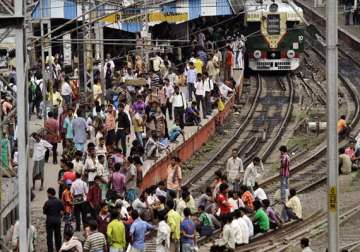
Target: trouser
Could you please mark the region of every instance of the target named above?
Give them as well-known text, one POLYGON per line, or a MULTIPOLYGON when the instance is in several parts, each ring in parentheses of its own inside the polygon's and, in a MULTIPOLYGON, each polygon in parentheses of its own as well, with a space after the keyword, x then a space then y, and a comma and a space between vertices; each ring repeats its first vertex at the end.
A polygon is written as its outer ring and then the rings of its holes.
POLYGON ((196 99, 197 107, 198 111, 200 111, 200 103, 201 101, 202 108, 203 118, 205 118, 207 114, 207 109, 206 105, 204 101, 204 96, 200 95, 196 95, 196 99))
POLYGON ((285 222, 292 220, 290 219, 298 220, 299 218, 292 210, 291 208, 284 207, 282 211, 282 217, 285 222))
POLYGON ((171 240, 170 243, 170 252, 179 252, 180 250, 180 242, 177 240, 171 240))
POLYGON ((345 14, 345 25, 349 25, 350 24, 350 20, 351 12, 350 11, 346 11, 345 14))
POLYGON ((71 95, 64 95, 62 96, 64 100, 66 105, 70 105, 72 103, 72 99, 71 95))
POLYGON ((195 90, 194 83, 187 83, 188 89, 188 99, 191 103, 192 99, 192 95, 194 92, 194 96, 196 96, 195 94, 195 90))
MULTIPOLYGON (((53 162, 54 164, 57 163, 57 148, 58 144, 56 143, 51 143, 53 147, 52 146, 53 162)), ((49 157, 50 153, 49 149, 47 149, 45 155, 45 162, 48 162, 49 157)))
POLYGON ((260 224, 255 223, 257 224, 252 225, 254 226, 254 235, 260 233, 266 233, 267 231, 262 230, 259 225, 260 224))
POLYGON ((169 115, 170 120, 172 120, 173 116, 172 115, 172 103, 168 100, 166 104, 166 105, 169 115))
POLYGON ((211 115, 212 113, 211 98, 211 92, 206 92, 205 95, 205 102, 207 111, 206 112, 207 115, 211 115))
POLYGON ((116 143, 117 147, 120 140, 122 150, 124 155, 126 156, 127 152, 126 140, 127 134, 125 129, 118 129, 116 134, 117 144, 116 143))
MULTIPOLYGON (((40 117, 41 117, 42 112, 40 107, 41 101, 42 100, 35 100, 33 103, 34 108, 35 106, 37 116, 40 117)), ((34 112, 34 109, 33 110, 34 112)))
POLYGON ((86 204, 88 203, 84 202, 83 203, 77 204, 74 205, 74 213, 76 221, 76 231, 80 231, 81 224, 80 215, 81 213, 81 217, 83 225, 85 225, 86 221, 87 209, 86 204))
POLYGON ((286 202, 288 186, 288 177, 284 176, 281 176, 280 179, 280 196, 281 202, 286 202))
POLYGON ((59 251, 61 247, 61 223, 46 223, 47 242, 48 252, 53 252, 54 250, 53 245, 53 235, 55 238, 55 243, 56 251, 59 251))
POLYGON ((194 246, 190 244, 184 243, 181 245, 181 252, 193 252, 194 246))
POLYGON ((135 132, 136 139, 140 142, 141 146, 143 146, 144 147, 142 134, 144 133, 142 132, 135 132))
POLYGON ((178 122, 179 125, 182 130, 184 127, 184 118, 183 120, 184 112, 184 108, 182 107, 174 107, 174 113, 175 121, 178 122))
POLYGON ((224 81, 229 80, 231 79, 232 75, 232 67, 231 65, 227 65, 226 63, 224 70, 224 81))

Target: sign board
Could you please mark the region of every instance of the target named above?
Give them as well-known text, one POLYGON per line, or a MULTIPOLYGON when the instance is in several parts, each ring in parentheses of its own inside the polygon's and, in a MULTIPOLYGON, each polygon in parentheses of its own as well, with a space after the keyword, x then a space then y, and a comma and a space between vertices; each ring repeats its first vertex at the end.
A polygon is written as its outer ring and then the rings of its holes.
POLYGON ((120 14, 116 13, 114 14, 112 14, 99 20, 100 22, 104 22, 113 24, 118 22, 120 18, 120 14))
POLYGON ((173 13, 155 12, 151 12, 153 13, 149 13, 149 17, 148 18, 149 22, 162 22, 175 23, 184 22, 188 21, 188 13, 173 13))
POLYGON ((64 61, 64 65, 72 65, 71 54, 72 54, 71 43, 71 34, 67 34, 63 36, 63 49, 64 61))
POLYGON ((329 211, 332 212, 336 212, 337 208, 337 191, 335 186, 331 186, 329 192, 328 197, 329 211))

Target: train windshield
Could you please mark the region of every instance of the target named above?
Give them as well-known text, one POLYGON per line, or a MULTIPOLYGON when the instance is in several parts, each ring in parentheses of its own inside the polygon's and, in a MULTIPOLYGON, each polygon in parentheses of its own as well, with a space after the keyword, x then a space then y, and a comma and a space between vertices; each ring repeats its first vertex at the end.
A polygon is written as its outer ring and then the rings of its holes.
POLYGON ((270 35, 279 35, 280 33, 280 15, 276 14, 271 14, 267 16, 267 20, 268 24, 267 28, 269 36, 270 35))

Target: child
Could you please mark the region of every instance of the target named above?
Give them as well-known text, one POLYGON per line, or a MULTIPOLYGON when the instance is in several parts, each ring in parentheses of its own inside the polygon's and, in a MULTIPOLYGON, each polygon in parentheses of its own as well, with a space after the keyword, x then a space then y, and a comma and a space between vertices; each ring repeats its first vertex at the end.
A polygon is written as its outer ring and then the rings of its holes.
POLYGON ((69 222, 71 220, 71 216, 73 209, 73 196, 70 190, 72 183, 72 181, 70 180, 66 180, 64 184, 65 184, 63 193, 62 194, 62 200, 64 207, 64 220, 65 222, 69 222))
POLYGON ((109 208, 106 202, 102 201, 100 205, 100 212, 97 218, 98 231, 106 235, 107 229, 108 224, 109 224, 111 219, 110 217, 109 208))

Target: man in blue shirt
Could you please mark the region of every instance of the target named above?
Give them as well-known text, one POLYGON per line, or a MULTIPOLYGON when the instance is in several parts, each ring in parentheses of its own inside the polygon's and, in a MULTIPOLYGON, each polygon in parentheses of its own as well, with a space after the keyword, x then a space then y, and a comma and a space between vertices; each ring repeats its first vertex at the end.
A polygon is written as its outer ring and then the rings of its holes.
POLYGON ((194 68, 195 68, 194 63, 192 62, 189 63, 189 68, 191 68, 186 71, 187 82, 188 88, 188 98, 191 103, 192 99, 193 92, 195 97, 195 89, 194 85, 197 80, 197 74, 194 68))
POLYGON ((138 213, 135 209, 131 212, 131 216, 134 221, 130 228, 131 242, 131 252, 143 252, 145 248, 145 234, 149 231, 154 228, 154 227, 140 218, 138 213))
POLYGON ((189 208, 185 208, 183 212, 184 212, 185 219, 182 222, 180 226, 181 234, 181 240, 182 252, 190 252, 194 251, 195 239, 195 226, 194 222, 190 219, 191 214, 191 210, 189 208))
POLYGON ((196 102, 192 102, 191 107, 188 107, 185 111, 184 118, 185 116, 185 125, 188 126, 192 126, 196 125, 197 126, 199 125, 201 120, 200 118, 200 114, 196 107, 197 106, 196 102))
POLYGON ((76 150, 84 152, 85 142, 86 144, 87 138, 87 132, 88 128, 87 123, 83 116, 83 111, 79 108, 77 111, 77 118, 75 118, 72 120, 73 140, 75 144, 76 150))

